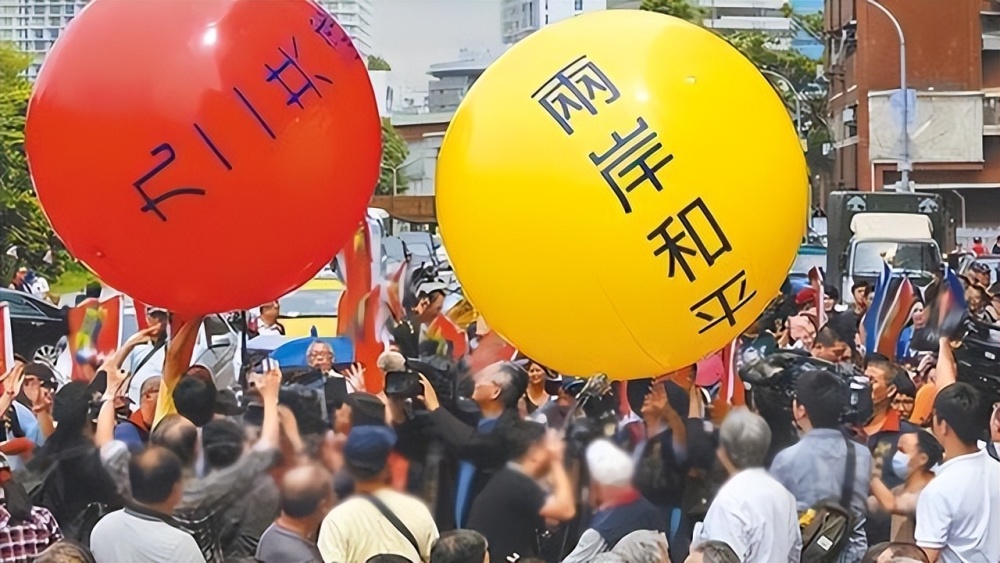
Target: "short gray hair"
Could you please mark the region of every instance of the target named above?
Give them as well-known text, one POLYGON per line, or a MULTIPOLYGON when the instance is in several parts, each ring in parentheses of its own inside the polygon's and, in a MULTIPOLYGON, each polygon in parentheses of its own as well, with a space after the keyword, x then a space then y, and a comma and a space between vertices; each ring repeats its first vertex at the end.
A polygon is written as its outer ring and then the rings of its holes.
POLYGON ((701 553, 703 557, 703 563, 741 563, 739 557, 729 545, 724 542, 716 540, 711 540, 697 546, 693 551, 701 553))
POLYGON ((743 469, 755 467, 762 467, 771 442, 771 431, 764 419, 742 407, 733 410, 727 415, 720 428, 720 444, 734 466, 738 469, 743 469))

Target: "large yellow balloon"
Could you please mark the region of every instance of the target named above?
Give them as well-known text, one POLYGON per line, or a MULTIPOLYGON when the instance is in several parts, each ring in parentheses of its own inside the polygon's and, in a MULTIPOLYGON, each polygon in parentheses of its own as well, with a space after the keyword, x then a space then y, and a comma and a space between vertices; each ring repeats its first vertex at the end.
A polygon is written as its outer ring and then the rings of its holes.
POLYGON ((437 215, 448 254, 466 294, 492 327, 525 354, 566 374, 605 372, 617 380, 653 376, 691 364, 731 342, 762 312, 785 278, 805 229, 808 182, 804 154, 783 102, 751 62, 714 33, 675 18, 647 12, 621 10, 581 16, 547 27, 515 45, 487 70, 465 98, 449 126, 439 157, 436 190, 437 215))

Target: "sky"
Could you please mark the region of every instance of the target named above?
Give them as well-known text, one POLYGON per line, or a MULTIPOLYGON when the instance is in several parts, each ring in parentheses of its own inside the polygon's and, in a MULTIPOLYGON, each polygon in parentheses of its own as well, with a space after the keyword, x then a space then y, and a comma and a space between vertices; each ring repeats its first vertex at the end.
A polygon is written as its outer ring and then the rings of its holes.
POLYGON ((501 45, 500 32, 500 0, 372 0, 375 22, 373 32, 373 52, 385 58, 392 67, 392 82, 425 91, 429 77, 426 72, 430 64, 457 60, 460 48, 485 49, 497 48, 501 45))

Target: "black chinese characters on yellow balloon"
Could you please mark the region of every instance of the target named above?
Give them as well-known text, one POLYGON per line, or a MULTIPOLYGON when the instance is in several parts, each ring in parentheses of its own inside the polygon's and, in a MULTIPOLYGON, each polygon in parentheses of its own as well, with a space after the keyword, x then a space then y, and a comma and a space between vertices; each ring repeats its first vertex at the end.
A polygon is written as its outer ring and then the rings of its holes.
POLYGON ((456 112, 441 148, 436 175, 436 207, 444 243, 465 293, 492 327, 523 353, 561 372, 582 375, 603 372, 618 380, 655 376, 692 364, 727 345, 755 320, 779 289, 793 261, 805 227, 809 178, 800 143, 782 100, 748 59, 714 33, 669 16, 625 10, 580 16, 543 29, 515 45, 484 72, 456 112))

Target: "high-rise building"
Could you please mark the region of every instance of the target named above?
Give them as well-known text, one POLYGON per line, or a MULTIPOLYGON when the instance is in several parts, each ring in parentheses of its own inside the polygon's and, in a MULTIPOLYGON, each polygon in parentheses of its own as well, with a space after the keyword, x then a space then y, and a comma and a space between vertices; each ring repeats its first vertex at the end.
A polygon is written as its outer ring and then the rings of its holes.
POLYGON ((0 40, 13 42, 21 50, 33 56, 34 60, 27 71, 28 79, 35 79, 46 55, 56 39, 69 22, 86 4, 88 0, 0 0, 0 40))
POLYGON ((572 17, 586 12, 599 11, 607 9, 608 0, 503 0, 501 7, 502 40, 506 44, 513 44, 543 27, 572 17))
POLYGON ((352 39, 354 45, 364 58, 375 54, 373 50, 372 29, 374 22, 373 10, 371 0, 318 0, 319 4, 334 17, 352 39))

